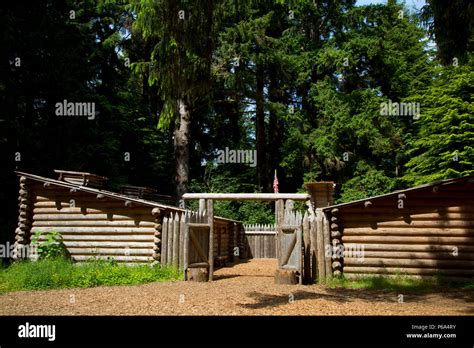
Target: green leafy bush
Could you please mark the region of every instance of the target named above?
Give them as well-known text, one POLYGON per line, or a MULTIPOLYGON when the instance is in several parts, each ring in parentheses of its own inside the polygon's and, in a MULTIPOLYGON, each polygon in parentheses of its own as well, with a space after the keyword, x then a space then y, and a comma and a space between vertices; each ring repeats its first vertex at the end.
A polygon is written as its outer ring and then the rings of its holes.
POLYGON ((38 259, 50 259, 65 258, 69 258, 69 253, 64 243, 63 243, 61 234, 55 231, 51 231, 49 232, 44 232, 36 233, 32 239, 31 245, 37 248, 38 259), (43 235, 45 238, 42 242, 40 240, 43 235))

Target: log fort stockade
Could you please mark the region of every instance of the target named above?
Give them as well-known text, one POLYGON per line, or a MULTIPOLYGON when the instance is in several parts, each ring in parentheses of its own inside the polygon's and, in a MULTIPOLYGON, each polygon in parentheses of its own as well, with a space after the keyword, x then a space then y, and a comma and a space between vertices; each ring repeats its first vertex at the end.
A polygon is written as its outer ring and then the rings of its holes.
MULTIPOLYGON (((83 261, 92 257, 111 257, 120 262, 132 263, 158 261, 164 264, 173 264, 182 269, 204 266, 210 271, 205 276, 211 279, 214 263, 221 264, 252 255, 246 251, 248 245, 242 224, 237 221, 213 217, 213 199, 256 200, 275 200, 277 209, 275 252, 281 274, 289 273, 288 278, 296 276, 300 282, 324 278, 333 274, 357 275, 380 274, 443 275, 457 277, 472 277, 474 273, 474 177, 451 179, 339 205, 332 205, 332 183, 307 183, 309 194, 185 194, 184 199, 201 199, 199 212, 191 212, 150 200, 104 190, 102 186, 106 178, 87 173, 59 171, 58 180, 20 172, 19 222, 15 237, 15 251, 21 256, 21 249, 29 244, 32 235, 39 232, 56 231, 62 235, 65 244, 74 260, 83 261), (307 200, 311 197, 312 201, 304 215, 296 211, 285 200, 307 200)), ((198 271, 190 271, 191 278, 201 276, 198 271)))

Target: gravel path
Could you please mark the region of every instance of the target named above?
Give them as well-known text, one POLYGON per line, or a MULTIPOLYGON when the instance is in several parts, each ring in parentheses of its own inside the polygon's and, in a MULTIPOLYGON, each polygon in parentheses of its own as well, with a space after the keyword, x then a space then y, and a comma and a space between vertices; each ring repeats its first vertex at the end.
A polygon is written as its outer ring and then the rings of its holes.
POLYGON ((404 293, 404 303, 398 303, 399 293, 376 290, 362 290, 332 289, 317 285, 306 286, 274 285, 273 275, 276 265, 276 260, 253 260, 215 271, 215 281, 210 283, 180 282, 155 283, 136 286, 122 286, 59 290, 16 292, 0 295, 0 315, 474 315, 474 291, 460 290, 444 290, 440 293, 433 292, 421 294, 417 293, 404 293))

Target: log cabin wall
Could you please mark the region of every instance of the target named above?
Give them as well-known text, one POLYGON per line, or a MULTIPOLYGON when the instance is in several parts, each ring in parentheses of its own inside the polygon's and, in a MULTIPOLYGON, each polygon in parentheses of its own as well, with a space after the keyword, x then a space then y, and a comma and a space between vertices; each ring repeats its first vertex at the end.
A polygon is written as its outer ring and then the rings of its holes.
MULTIPOLYGON (((20 176, 20 203, 19 226, 16 231, 17 249, 19 250, 29 243, 35 233, 56 231, 61 234, 64 243, 74 261, 83 261, 93 258, 112 258, 118 262, 133 263, 145 263, 155 261, 171 265, 182 266, 182 235, 184 219, 184 210, 175 207, 129 200, 125 197, 119 198, 100 193, 85 192, 79 187, 67 187, 56 185, 46 178, 47 181, 36 180, 32 177, 20 176)), ((214 217, 214 254, 216 262, 223 265, 228 261, 233 261, 234 249, 242 238, 238 235, 242 233, 241 222, 214 217)))
POLYGON ((332 222, 331 227, 332 244, 342 243, 344 255, 340 260, 344 275, 406 274, 411 275, 440 275, 459 277, 472 277, 474 273, 474 187, 473 178, 445 185, 441 184, 413 191, 401 191, 386 197, 370 199, 360 202, 327 209, 326 213, 332 222))
POLYGON ((73 192, 68 188, 51 185, 45 188, 42 183, 35 182, 31 187, 33 196, 35 197, 33 205, 33 219, 31 234, 41 232, 56 231, 60 233, 73 261, 84 261, 95 256, 102 257, 113 257, 116 261, 131 262, 153 262, 153 252, 155 233, 155 218, 152 213, 152 207, 143 205, 131 204, 126 206, 124 201, 105 197, 98 198, 94 195, 77 190, 73 192))

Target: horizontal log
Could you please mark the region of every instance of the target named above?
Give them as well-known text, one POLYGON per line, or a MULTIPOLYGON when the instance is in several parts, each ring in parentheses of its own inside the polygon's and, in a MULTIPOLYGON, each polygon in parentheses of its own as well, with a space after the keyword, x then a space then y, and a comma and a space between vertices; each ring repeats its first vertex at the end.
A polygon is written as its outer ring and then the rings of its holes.
POLYGON ((97 255, 121 255, 125 256, 134 255, 148 256, 152 256, 153 252, 151 248, 144 249, 120 248, 112 249, 114 248, 104 248, 95 247, 91 248, 67 248, 71 255, 90 255, 88 254, 97 255))
POLYGON ((457 229, 441 228, 437 229, 429 228, 401 228, 389 227, 373 229, 365 227, 363 228, 345 228, 343 232, 345 236, 410 236, 440 236, 444 235, 449 236, 464 236, 474 238, 474 229, 457 229))
MULTIPOLYGON (((413 207, 415 208, 406 207, 406 205, 404 209, 398 209, 397 207, 389 206, 383 206, 377 207, 377 206, 370 208, 370 214, 393 214, 395 210, 399 213, 406 214, 413 214, 411 215, 426 213, 462 213, 470 213, 474 212, 474 207, 466 204, 457 204, 449 206, 439 204, 426 207, 413 207)), ((338 216, 342 218, 345 214, 349 213, 354 214, 367 214, 367 209, 361 203, 356 205, 343 207, 340 208, 341 210, 338 216)))
POLYGON ((73 241, 65 240, 64 243, 67 248, 96 248, 94 247, 101 248, 113 248, 117 249, 122 248, 128 248, 133 249, 137 248, 146 249, 152 249, 154 245, 153 243, 147 241, 145 242, 136 242, 114 241, 73 241))
POLYGON ((420 220, 421 221, 426 220, 430 221, 435 220, 474 220, 474 212, 465 213, 461 213, 457 212, 443 214, 436 212, 425 213, 415 214, 405 214, 402 212, 396 211, 391 214, 382 213, 380 214, 364 214, 352 212, 348 212, 343 214, 340 218, 340 222, 347 222, 370 221, 387 221, 398 220, 402 221, 406 218, 416 221, 420 220))
MULTIPOLYGON (((419 221, 415 220, 410 222, 407 222, 400 220, 396 221, 384 221, 376 223, 377 227, 386 227, 409 228, 470 228, 474 228, 474 220, 449 220, 419 221)), ((366 227, 370 226, 370 221, 368 220, 365 222, 344 222, 343 224, 344 228, 349 228, 366 227)))
POLYGON ((441 274, 463 276, 474 276, 474 269, 449 269, 427 268, 415 268, 379 267, 360 267, 348 266, 343 269, 344 273, 371 274, 405 274, 436 275, 441 274))
POLYGON ((76 234, 85 233, 100 233, 115 234, 113 233, 122 234, 149 234, 153 235, 155 231, 155 228, 145 227, 107 227, 91 227, 87 226, 81 227, 72 227, 56 226, 52 225, 47 227, 34 227, 30 230, 33 232, 43 232, 47 231, 54 230, 61 233, 78 233, 76 234))
MULTIPOLYGON (((152 262, 153 260, 154 259, 150 256, 111 256, 115 261, 124 262, 152 262)), ((86 261, 93 259, 107 260, 109 258, 106 256, 102 256, 80 255, 74 255, 73 254, 72 259, 76 261, 86 261)))
POLYGON ((474 246, 454 245, 426 245, 406 244, 408 245, 400 244, 369 244, 367 243, 363 244, 345 243, 344 247, 347 251, 348 249, 359 250, 363 246, 365 251, 416 251, 429 252, 444 251, 451 252, 456 250, 460 253, 465 252, 474 252, 474 246))
POLYGON ((52 226, 67 227, 101 227, 105 226, 118 227, 132 227, 140 228, 144 227, 148 228, 152 228, 156 230, 153 222, 145 221, 136 221, 131 219, 129 220, 114 221, 104 220, 88 220, 84 221, 78 220, 67 220, 45 221, 34 221, 32 225, 35 227, 48 227, 52 226))
POLYGON ((469 190, 466 188, 463 190, 438 190, 437 192, 433 192, 433 190, 421 191, 414 193, 408 193, 406 199, 443 199, 443 200, 461 199, 472 200, 472 196, 474 193, 473 189, 469 190))
POLYGON ((92 214, 96 213, 101 214, 105 213, 124 214, 137 214, 146 215, 154 218, 149 209, 139 208, 128 208, 124 206, 116 207, 94 206, 81 206, 76 203, 75 207, 63 207, 59 209, 55 207, 49 207, 33 208, 33 213, 38 214, 63 214, 67 213, 72 214, 83 214, 83 210, 88 214, 92 214))
POLYGON ((443 260, 421 259, 402 259, 380 258, 365 258, 361 260, 353 258, 344 258, 344 266, 359 266, 363 265, 367 266, 386 267, 403 267, 401 268, 409 267, 424 268, 422 267, 433 268, 465 268, 474 269, 474 261, 464 260, 443 260))
POLYGON ((474 244, 474 238, 462 237, 433 237, 411 236, 402 237, 398 236, 389 236, 391 237, 383 236, 347 236, 343 234, 342 239, 343 243, 357 243, 361 244, 368 243, 396 244, 405 244, 403 243, 412 244, 455 244, 453 245, 462 244, 474 244))
POLYGON ((232 200, 236 201, 245 200, 250 200, 275 201, 280 199, 287 200, 287 199, 294 200, 301 200, 305 201, 311 198, 309 194, 297 194, 275 193, 211 193, 185 193, 182 198, 186 200, 197 199, 204 199, 227 200, 232 200))
POLYGON ((67 220, 97 220, 95 221, 104 220, 129 220, 131 219, 136 220, 153 222, 154 220, 151 215, 140 215, 128 214, 128 215, 107 213, 101 212, 101 214, 97 214, 91 213, 83 214, 79 212, 74 213, 76 214, 69 213, 59 214, 35 214, 33 217, 33 221, 45 221, 54 220, 58 221, 67 220))
POLYGON ((474 254, 471 252, 459 252, 459 250, 455 253, 453 253, 453 249, 444 251, 423 252, 419 252, 383 251, 368 251, 364 249, 363 254, 359 255, 357 254, 362 252, 361 250, 353 251, 349 250, 344 252, 345 259, 352 258, 359 258, 361 255, 365 258, 377 258, 410 259, 435 259, 458 260, 474 260, 474 254))
MULTIPOLYGON (((128 234, 120 235, 110 235, 88 234, 89 235, 83 234, 65 234, 61 233, 62 238, 64 242, 69 241, 126 241, 135 242, 142 241, 153 242, 153 235, 132 235, 128 234)), ((44 235, 39 239, 44 241, 44 235)))
MULTIPOLYGON (((347 279, 357 279, 371 277, 369 278, 376 277, 393 278, 397 278, 401 275, 397 274, 381 273, 372 273, 368 274, 358 273, 345 273, 344 276, 347 279)), ((403 277, 409 279, 436 280, 435 278, 437 274, 403 274, 403 277)), ((444 274, 442 279, 446 281, 461 282, 466 282, 470 277, 470 275, 464 275, 453 276, 444 274)))

